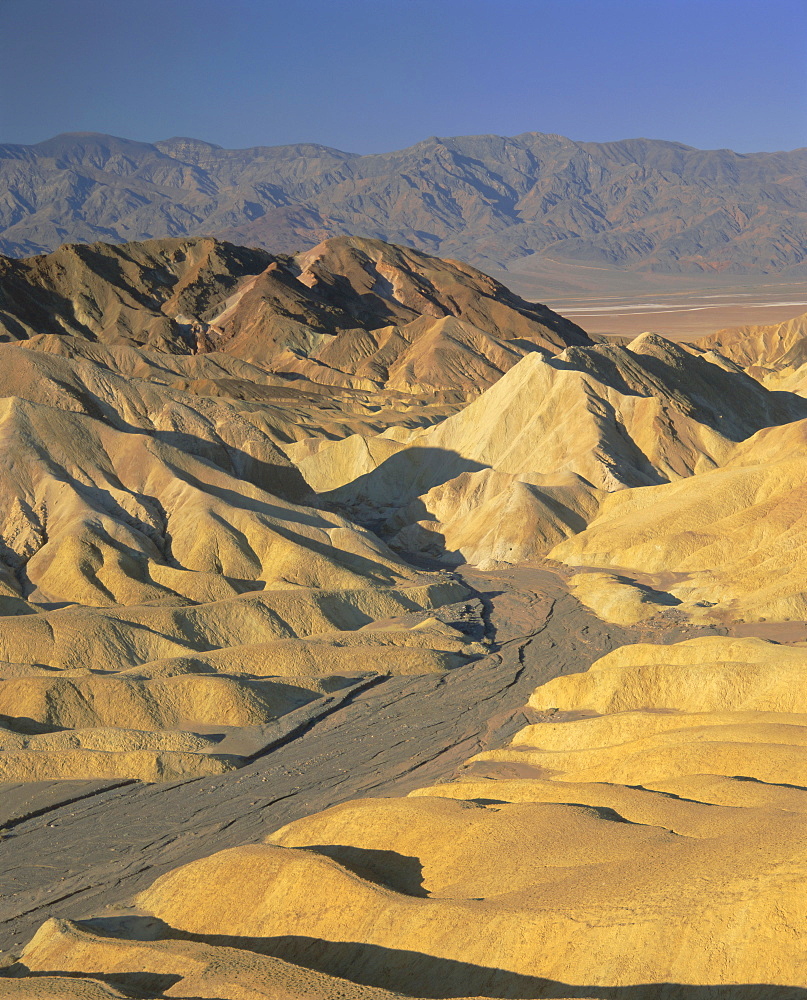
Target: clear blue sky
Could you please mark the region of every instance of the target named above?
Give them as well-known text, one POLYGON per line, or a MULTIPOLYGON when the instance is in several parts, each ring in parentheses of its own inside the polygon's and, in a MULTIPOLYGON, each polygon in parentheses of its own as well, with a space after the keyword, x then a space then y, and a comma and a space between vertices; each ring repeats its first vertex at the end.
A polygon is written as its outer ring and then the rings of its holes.
POLYGON ((555 132, 580 140, 606 141, 638 136, 676 140, 707 148, 729 147, 743 152, 807 146, 807 0, 465 0, 0 0, 0 142, 32 143, 66 131, 99 131, 150 142, 182 134, 234 147, 313 141, 358 153, 399 149, 426 137, 488 133, 555 132))

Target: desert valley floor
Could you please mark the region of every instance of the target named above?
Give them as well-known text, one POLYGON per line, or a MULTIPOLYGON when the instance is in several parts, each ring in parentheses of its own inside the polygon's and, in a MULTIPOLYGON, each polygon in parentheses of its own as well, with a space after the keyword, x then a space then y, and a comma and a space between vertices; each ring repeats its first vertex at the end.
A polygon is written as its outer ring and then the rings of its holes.
POLYGON ((63 247, 49 255, 0 259, 0 990, 2 998, 248 1000, 439 998, 601 998, 605 1000, 806 1000, 807 741, 807 313, 729 327, 695 338, 629 330, 609 339, 520 296, 473 267, 376 240, 338 236, 297 255, 276 255, 203 237, 63 247))

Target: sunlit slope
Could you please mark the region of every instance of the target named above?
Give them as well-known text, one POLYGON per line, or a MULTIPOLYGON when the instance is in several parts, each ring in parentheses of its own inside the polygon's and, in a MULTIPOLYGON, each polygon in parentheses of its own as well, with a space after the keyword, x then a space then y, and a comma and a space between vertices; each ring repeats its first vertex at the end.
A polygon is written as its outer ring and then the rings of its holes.
POLYGON ((570 566, 600 571, 578 575, 574 580, 583 600, 608 620, 636 621, 653 614, 658 605, 676 605, 687 614, 720 620, 799 620, 807 616, 805 565, 800 555, 805 549, 807 499, 804 492, 806 423, 801 421, 763 430, 738 446, 723 467, 677 483, 612 494, 604 501, 599 514, 584 532, 554 548, 551 555, 570 566), (653 590, 641 591, 646 583, 653 590))
POLYGON ((764 325, 752 324, 740 327, 723 329, 696 341, 696 346, 703 350, 712 350, 726 357, 745 368, 755 370, 791 368, 797 367, 807 361, 807 314, 780 323, 764 325))
POLYGON ((534 353, 523 359, 484 394, 436 426, 405 438, 399 434, 349 437, 304 453, 294 449, 288 452, 311 487, 353 517, 379 528, 397 549, 480 564, 491 560, 514 562, 544 554, 558 542, 584 529, 606 496, 626 488, 683 481, 723 465, 733 454, 736 445, 760 429, 805 416, 805 402, 791 394, 770 392, 735 367, 721 365, 649 334, 624 347, 570 348, 555 357, 534 353))
POLYGON ((104 777, 155 781, 215 773, 241 765, 280 734, 272 725, 290 713, 317 710, 317 704, 377 675, 444 674, 487 651, 467 630, 480 633, 466 587, 443 578, 428 575, 413 584, 390 588, 365 586, 356 590, 296 589, 253 592, 209 604, 152 603, 133 607, 90 608, 77 606, 4 618, 0 638, 0 781, 104 777), (233 745, 222 740, 240 732, 233 745))

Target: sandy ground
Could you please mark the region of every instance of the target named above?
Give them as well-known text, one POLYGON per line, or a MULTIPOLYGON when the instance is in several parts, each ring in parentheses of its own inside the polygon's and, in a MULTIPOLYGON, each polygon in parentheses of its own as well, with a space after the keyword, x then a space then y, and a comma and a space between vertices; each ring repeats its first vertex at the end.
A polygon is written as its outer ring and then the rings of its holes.
POLYGON ((739 293, 735 296, 714 296, 725 300, 709 304, 695 292, 678 304, 671 297, 658 304, 606 305, 587 303, 581 306, 574 304, 552 303, 552 308, 584 328, 588 333, 632 338, 644 332, 658 333, 669 340, 684 342, 696 339, 721 329, 746 325, 771 325, 807 313, 807 296, 788 300, 760 301, 751 293, 739 293))
POLYGON ((584 670, 605 652, 629 642, 646 641, 668 643, 711 631, 670 622, 629 629, 603 623, 570 596, 561 578, 547 569, 523 567, 499 573, 464 572, 465 579, 482 595, 493 653, 443 676, 380 678, 336 701, 324 699, 293 727, 287 721, 270 751, 245 768, 225 775, 170 784, 63 782, 0 786, 3 864, 0 879, 0 948, 15 953, 49 915, 80 918, 123 907, 129 898, 167 870, 222 849, 259 840, 290 821, 355 797, 405 794, 412 789, 450 778, 471 754, 501 746, 532 717, 523 707, 535 686, 561 674, 584 670))
POLYGON ((508 271, 492 271, 496 277, 525 298, 545 303, 592 334, 633 337, 646 331, 654 332, 673 340, 691 340, 723 328, 751 324, 770 324, 783 321, 807 312, 807 279, 771 275, 740 276, 715 274, 677 275, 622 271, 597 267, 554 262, 544 258, 528 258, 512 265, 508 271))

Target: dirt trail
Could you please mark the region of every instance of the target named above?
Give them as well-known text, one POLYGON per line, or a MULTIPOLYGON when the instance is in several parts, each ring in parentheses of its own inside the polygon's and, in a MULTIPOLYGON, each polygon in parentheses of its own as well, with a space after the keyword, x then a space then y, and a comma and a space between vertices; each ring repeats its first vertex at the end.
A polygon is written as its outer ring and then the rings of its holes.
POLYGON ((405 794, 414 788, 446 779, 472 754, 501 745, 526 722, 522 708, 535 686, 557 675, 584 670, 603 653, 631 641, 676 642, 706 630, 674 625, 667 628, 625 628, 601 622, 569 594, 561 579, 547 570, 524 567, 501 573, 465 572, 464 577, 483 597, 495 653, 441 676, 383 678, 359 689, 295 729, 269 753, 243 769, 225 775, 170 784, 71 782, 0 786, 0 821, 5 825, 0 846, 0 949, 15 951, 48 916, 83 918, 123 904, 165 871, 222 849, 259 840, 288 822, 354 797, 405 794))

